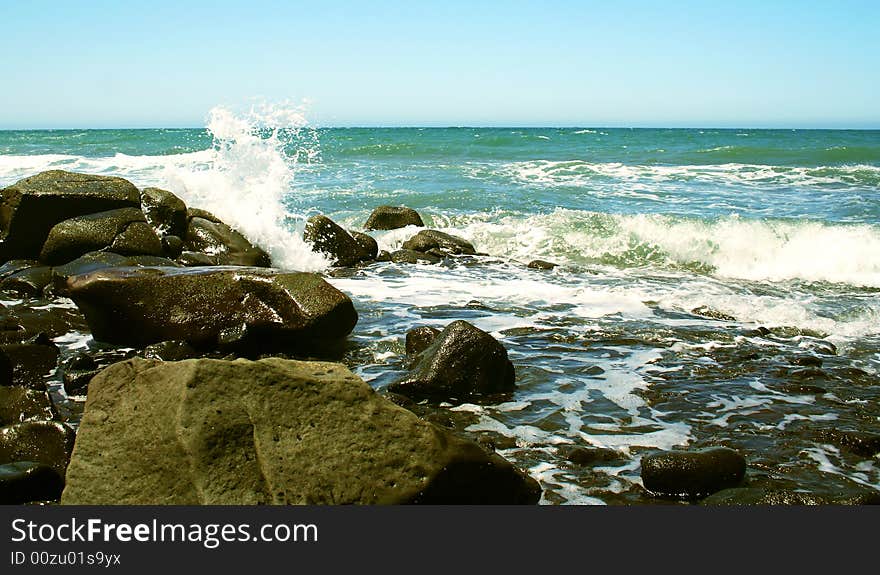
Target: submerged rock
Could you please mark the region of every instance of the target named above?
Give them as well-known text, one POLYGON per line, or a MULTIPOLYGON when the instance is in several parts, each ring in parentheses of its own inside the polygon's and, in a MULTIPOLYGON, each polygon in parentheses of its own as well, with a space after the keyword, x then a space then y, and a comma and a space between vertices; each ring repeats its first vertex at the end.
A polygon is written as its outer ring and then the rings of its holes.
POLYGON ((142 207, 147 221, 163 236, 176 236, 181 237, 187 233, 187 207, 183 201, 171 192, 157 188, 145 188, 141 194, 142 207))
POLYGON ((422 420, 378 395, 372 388, 339 364, 274 359, 225 361, 208 359, 162 362, 137 358, 111 366, 93 380, 67 476, 67 485, 60 501, 65 504, 351 504, 432 503, 536 503, 541 493, 537 483, 500 457, 422 420))
POLYGON ((402 247, 408 250, 412 250, 420 252, 431 252, 431 250, 438 250, 441 254, 464 255, 475 255, 476 251, 473 245, 463 238, 435 230, 423 230, 410 239, 403 243, 402 247))
POLYGON ((64 220, 53 227, 49 234, 40 254, 40 260, 53 265, 67 263, 87 253, 104 249, 122 255, 142 255, 161 256, 163 252, 160 240, 156 234, 146 222, 143 212, 137 208, 122 208, 64 220))
POLYGON ((332 259, 333 266, 350 266, 366 260, 372 259, 372 255, 348 232, 329 218, 321 214, 308 219, 303 236, 304 240, 313 247, 315 251, 323 253, 332 259))
POLYGON ((309 349, 335 343, 349 334, 357 321, 357 314, 349 298, 315 274, 252 268, 110 268, 68 279, 68 293, 83 313, 95 340, 122 345, 143 346, 169 340, 183 340, 200 347, 227 347, 239 349, 309 349))
POLYGON ((212 265, 229 265, 263 267, 271 267, 271 259, 265 251, 253 245, 241 234, 226 224, 203 216, 208 214, 199 210, 189 210, 188 213, 200 215, 190 217, 187 230, 184 238, 183 251, 200 253, 208 257, 212 265))
POLYGON ((137 209, 140 205, 140 194, 135 186, 123 178, 73 173, 59 170, 51 170, 22 180, 0 191, 0 262, 18 258, 37 258, 52 228, 64 220, 98 212, 129 207, 137 209))
POLYGON ((22 461, 0 465, 0 504, 11 505, 42 501, 54 501, 59 499, 64 486, 64 478, 50 466, 35 462, 22 461))
POLYGON ((870 490, 863 490, 848 492, 819 493, 784 489, 744 488, 729 488, 717 492, 702 500, 700 505, 714 505, 737 506, 752 505, 795 506, 834 505, 880 505, 880 493, 870 490))
POLYGON ((427 349, 441 332, 435 328, 427 326, 424 326, 412 329, 407 332, 405 340, 405 350, 408 355, 413 355, 418 354, 427 349))
POLYGON ((424 227, 423 221, 420 215, 415 210, 406 207, 386 206, 379 206, 373 210, 365 225, 365 229, 372 230, 391 230, 405 227, 409 225, 424 227))
POLYGON ((28 296, 38 296, 42 295, 45 288, 51 284, 52 278, 52 269, 47 266, 40 266, 38 265, 24 269, 8 275, 0 281, 0 289, 14 292, 21 295, 28 296))
POLYGON ((673 497, 696 498, 703 497, 726 488, 735 487, 741 483, 745 475, 746 461, 744 457, 734 450, 722 446, 694 451, 667 451, 646 455, 641 462, 641 475, 645 489, 657 495, 673 497))
POLYGON ((528 268, 542 270, 551 270, 558 266, 558 264, 542 260, 531 260, 527 265, 528 268))
POLYGON ((619 461, 623 458, 623 454, 616 450, 607 448, 593 447, 576 447, 569 450, 565 455, 567 460, 578 465, 585 466, 591 466, 606 463, 619 461))
POLYGON ((74 445, 75 431, 69 425, 55 421, 28 421, 0 428, 0 464, 12 463, 18 461, 32 461, 50 466, 63 477, 74 445))
POLYGON ((504 347, 489 334, 462 319, 449 324, 418 357, 412 371, 401 380, 390 385, 387 390, 413 398, 439 400, 465 400, 487 395, 510 392, 515 389, 515 371, 504 347))
POLYGON ((816 439, 822 442, 831 443, 857 455, 870 458, 880 454, 880 434, 849 429, 841 429, 837 428, 821 431, 816 434, 816 439))

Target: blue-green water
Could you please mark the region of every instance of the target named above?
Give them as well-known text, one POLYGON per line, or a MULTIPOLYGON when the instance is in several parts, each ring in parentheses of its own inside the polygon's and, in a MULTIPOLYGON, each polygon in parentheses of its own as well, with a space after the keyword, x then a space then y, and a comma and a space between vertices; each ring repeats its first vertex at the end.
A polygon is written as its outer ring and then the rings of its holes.
MULTIPOLYGON (((429 225, 465 237, 490 256, 478 261, 452 260, 438 266, 383 264, 331 274, 330 281, 352 296, 361 315, 344 361, 380 390, 404 370, 403 334, 413 326, 465 319, 493 333, 505 344, 517 369, 518 391, 508 403, 486 406, 466 405, 442 410, 446 423, 495 443, 501 453, 528 470, 544 484, 546 503, 645 502, 638 476, 640 454, 655 447, 729 445, 748 457, 752 485, 817 490, 880 489, 879 462, 823 440, 821 431, 832 428, 880 433, 880 131, 452 128, 293 129, 273 131, 230 116, 214 116, 209 129, 37 131, 0 132, 0 186, 48 168, 122 175, 140 186, 157 185, 175 191, 191 204, 210 209, 268 249, 279 267, 326 271, 326 262, 298 239, 305 217, 319 212, 359 229, 374 206, 388 203, 419 209, 429 225), (619 449, 622 458, 590 468, 567 462, 564 451, 574 445, 619 449), (553 273, 527 269, 523 264, 536 257, 562 264, 553 273), (792 359, 818 353, 822 368, 806 373, 792 359)), ((415 231, 409 229, 374 233, 382 248, 395 249, 415 231)))

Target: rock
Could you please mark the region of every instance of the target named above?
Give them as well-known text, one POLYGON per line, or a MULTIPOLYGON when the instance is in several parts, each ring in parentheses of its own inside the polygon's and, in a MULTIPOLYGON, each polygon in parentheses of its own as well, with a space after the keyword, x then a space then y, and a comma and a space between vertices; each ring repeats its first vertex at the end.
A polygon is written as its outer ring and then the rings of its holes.
POLYGON ((44 392, 46 388, 46 377, 56 368, 59 352, 56 346, 31 343, 8 343, 0 345, 0 349, 9 360, 13 368, 13 384, 44 392))
POLYGON ((43 294, 43 290, 51 283, 52 277, 52 271, 50 267, 46 266, 34 266, 11 274, 0 281, 0 289, 14 292, 21 295, 28 296, 39 296, 43 294))
POLYGON ((469 242, 459 237, 435 230, 423 230, 402 244, 403 249, 412 250, 420 252, 428 252, 433 249, 438 249, 443 253, 457 255, 463 254, 470 255, 475 255, 476 251, 473 245, 469 242))
POLYGON ((184 246, 183 240, 179 237, 175 235, 167 235, 162 237, 162 249, 165 256, 172 259, 176 259, 182 254, 184 246))
POLYGON ((824 443, 831 443, 849 451, 854 454, 865 457, 871 458, 880 453, 880 434, 863 431, 851 430, 835 428, 818 432, 816 435, 817 440, 824 443))
POLYGON ((140 204, 140 194, 135 186, 123 178, 80 174, 53 169, 22 180, 0 191, 0 262, 18 258, 37 258, 52 228, 64 220, 98 212, 128 207, 138 208, 140 204))
POLYGON ((11 361, 0 348, 0 386, 7 386, 13 384, 13 366, 11 361))
POLYGON ((13 505, 41 501, 54 501, 60 498, 64 485, 64 480, 52 467, 35 462, 26 461, 4 464, 0 466, 0 504, 13 505))
POLYGON ((62 366, 62 376, 65 392, 68 396, 85 395, 89 381, 99 372, 99 366, 93 357, 80 351, 65 361, 62 366))
POLYGON ((176 262, 181 265, 187 267, 195 267, 214 266, 219 265, 217 258, 203 253, 187 251, 183 251, 176 259, 176 262))
POLYGON ((384 206, 379 206, 373 210, 365 225, 365 229, 372 230, 391 230, 405 227, 411 225, 420 227, 424 227, 423 221, 419 214, 415 210, 406 207, 384 206))
POLYGON ((396 251, 390 254, 390 261, 397 263, 415 264, 421 262, 426 262, 431 264, 440 262, 442 258, 433 255, 412 250, 405 250, 396 251))
POLYGON ((86 274, 94 271, 117 267, 181 267, 177 263, 166 258, 153 256, 124 256, 110 252, 90 252, 64 265, 53 268, 53 288, 56 294, 62 295, 66 292, 68 279, 73 276, 86 274))
POLYGON ((694 498, 703 497, 726 488, 735 487, 741 483, 745 475, 746 461, 744 457, 732 449, 721 447, 716 447, 695 451, 667 451, 646 455, 641 461, 641 476, 645 488, 654 494, 662 496, 694 498))
POLYGON ((350 234, 360 246, 363 253, 366 254, 364 261, 369 260, 375 260, 379 252, 378 244, 376 240, 367 234, 355 231, 351 231, 350 234))
POLYGON ((385 250, 381 250, 378 254, 375 259, 378 262, 388 262, 392 261, 391 253, 385 250))
POLYGON ((17 260, 11 260, 0 266, 0 281, 14 274, 42 264, 37 260, 19 259, 17 260))
POLYGON ((21 386, 2 386, 0 390, 0 427, 28 420, 50 420, 55 418, 55 410, 50 398, 45 391, 32 390, 21 386))
POLYGON ((416 399, 449 400, 466 400, 486 395, 510 392, 515 389, 515 371, 504 347, 490 335, 465 321, 459 320, 449 324, 418 357, 412 371, 401 380, 390 385, 387 390, 416 399))
POLYGON ((490 455, 472 442, 435 427, 378 395, 372 388, 339 364, 272 359, 227 361, 206 359, 167 363, 137 358, 110 367, 93 380, 67 476, 62 504, 246 504, 536 503, 541 493, 536 483, 497 455, 490 455))
POLYGON ((408 355, 414 355, 420 353, 429 347, 434 340, 441 332, 435 328, 427 326, 413 328, 407 332, 405 340, 405 350, 408 355))
POLYGON ((181 237, 187 233, 187 207, 183 201, 171 192, 157 188, 145 188, 141 194, 141 200, 143 211, 148 222, 161 236, 176 236, 181 237))
POLYGON ((0 464, 6 464, 18 461, 32 461, 50 466, 63 477, 74 445, 75 431, 69 425, 55 421, 28 421, 0 428, 0 464))
POLYGON ((303 237, 306 242, 311 245, 314 251, 326 254, 335 266, 350 266, 371 258, 370 253, 366 251, 356 239, 340 226, 325 216, 318 215, 309 218, 306 224, 303 237))
POLYGON ((622 454, 618 451, 613 449, 594 447, 584 448, 586 447, 575 447, 567 452, 566 459, 571 462, 583 466, 591 466, 603 463, 615 462, 621 460, 622 454))
POLYGON ((184 340, 198 347, 226 347, 238 349, 308 349, 338 342, 350 333, 357 321, 357 314, 349 298, 315 274, 252 268, 111 268, 68 279, 68 293, 83 313, 95 340, 138 347, 169 340, 184 340))
POLYGON ((185 341, 164 341, 146 347, 144 351, 144 357, 150 359, 155 359, 163 361, 177 361, 194 358, 200 355, 198 351, 185 341))
POLYGON ((812 355, 803 355, 790 358, 790 363, 794 365, 806 367, 811 367, 820 368, 823 363, 822 359, 816 356, 812 355))
POLYGON ((780 489, 744 488, 729 488, 717 492, 702 500, 700 505, 717 505, 734 506, 753 505, 792 506, 835 505, 875 505, 880 504, 880 493, 869 490, 860 490, 847 493, 818 493, 780 489))
POLYGON ((527 264, 527 268, 542 270, 551 270, 558 266, 558 264, 542 260, 533 260, 527 264))
POLYGON ((693 314, 711 319, 722 321, 736 321, 736 318, 707 306, 700 306, 691 310, 693 314))
MULTIPOLYGON (((213 265, 229 265, 263 267, 271 267, 271 259, 266 252, 250 243, 244 236, 224 223, 199 216, 190 218, 184 241, 183 252, 199 252, 211 257, 213 265)), ((195 213, 200 213, 194 210, 189 210, 195 213)))
POLYGON ((194 218, 201 218, 216 223, 222 223, 220 219, 219 219, 210 212, 203 209, 197 208, 188 208, 186 213, 188 221, 194 218))
POLYGON ((144 255, 161 256, 163 252, 159 238, 146 222, 144 215, 138 208, 122 208, 64 220, 53 227, 49 234, 40 254, 40 260, 53 265, 65 264, 89 252, 107 249, 109 251, 123 255, 144 255))

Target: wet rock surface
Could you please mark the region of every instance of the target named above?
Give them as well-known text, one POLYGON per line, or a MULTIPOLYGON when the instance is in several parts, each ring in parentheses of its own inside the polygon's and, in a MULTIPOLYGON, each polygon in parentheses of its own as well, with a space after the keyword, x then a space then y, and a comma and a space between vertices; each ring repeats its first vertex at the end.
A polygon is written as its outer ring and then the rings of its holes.
POLYGON ((746 461, 744 457, 732 449, 721 447, 690 451, 674 450, 651 454, 641 458, 641 476, 646 489, 660 496, 690 498, 704 497, 717 491, 739 485, 744 480, 746 469, 746 461))
POLYGON ((365 229, 370 230, 391 230, 405 227, 410 225, 420 227, 424 227, 423 221, 420 215, 415 210, 406 207, 392 206, 379 206, 373 210, 365 225, 365 229))
POLYGON ((432 250, 437 250, 436 254, 441 256, 445 254, 460 255, 475 255, 476 251, 473 245, 466 240, 457 236, 435 230, 423 230, 402 244, 403 249, 426 253, 431 253, 432 250))
POLYGON ((54 501, 59 499, 64 486, 64 478, 50 466, 35 462, 21 461, 0 465, 0 504, 18 504, 45 501, 54 501))
POLYGON ((378 395, 358 378, 338 364, 267 359, 258 362, 206 360, 167 362, 135 359, 110 367, 93 380, 69 470, 62 504, 244 504, 535 503, 541 493, 535 482, 501 458, 424 421, 378 395))
POLYGON ((199 253, 205 258, 196 265, 227 265, 265 267, 271 266, 271 258, 265 251, 249 242, 243 235, 224 223, 199 216, 192 216, 189 221, 183 244, 183 253, 199 253))
POLYGON ((317 215, 308 219, 303 236, 304 240, 311 245, 314 250, 325 254, 331 258, 333 265, 340 266, 350 266, 373 258, 372 248, 369 249, 356 239, 347 231, 327 217, 322 215, 317 215))

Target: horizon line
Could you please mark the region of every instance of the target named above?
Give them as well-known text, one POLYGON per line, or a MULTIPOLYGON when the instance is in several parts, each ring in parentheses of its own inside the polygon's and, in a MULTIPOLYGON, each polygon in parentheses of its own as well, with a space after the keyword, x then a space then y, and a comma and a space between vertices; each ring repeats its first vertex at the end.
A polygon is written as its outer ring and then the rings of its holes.
MULTIPOLYGON (((741 130, 832 131, 880 131, 880 124, 870 127, 830 127, 785 125, 781 126, 742 125, 738 126, 716 125, 604 125, 578 124, 549 124, 545 125, 533 124, 490 124, 486 125, 472 124, 453 125, 435 124, 420 125, 388 124, 312 125, 308 124, 299 128, 328 129, 592 129, 633 130, 741 130)), ((88 127, 84 126, 72 127, 0 127, 0 132, 28 131, 131 130, 208 130, 207 126, 180 125, 144 125, 138 126, 122 125, 118 126, 88 127)))

